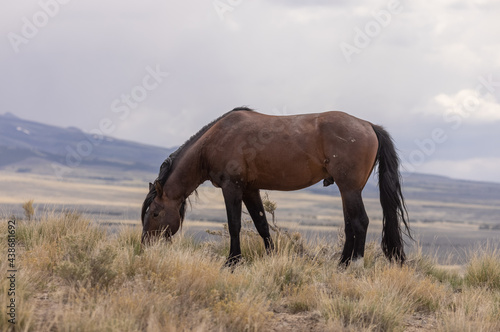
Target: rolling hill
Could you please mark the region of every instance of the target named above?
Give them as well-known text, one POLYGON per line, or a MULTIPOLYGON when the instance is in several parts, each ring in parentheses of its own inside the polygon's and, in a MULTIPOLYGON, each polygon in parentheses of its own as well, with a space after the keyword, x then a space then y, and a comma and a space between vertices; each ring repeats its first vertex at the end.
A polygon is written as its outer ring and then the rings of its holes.
POLYGON ((54 174, 60 177, 75 177, 96 176, 100 174, 108 174, 104 177, 113 177, 109 174, 132 171, 152 173, 157 172, 160 164, 174 150, 156 147, 94 134, 88 134, 75 127, 63 128, 21 119, 9 113, 0 116, 0 170, 46 174, 54 174))

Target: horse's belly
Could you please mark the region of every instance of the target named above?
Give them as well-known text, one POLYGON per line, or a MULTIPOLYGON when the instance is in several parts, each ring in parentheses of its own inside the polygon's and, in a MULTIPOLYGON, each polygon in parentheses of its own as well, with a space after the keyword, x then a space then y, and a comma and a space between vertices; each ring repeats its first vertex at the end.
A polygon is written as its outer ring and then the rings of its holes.
POLYGON ((269 162, 263 161, 259 162, 257 159, 255 163, 249 163, 247 171, 247 182, 249 186, 260 189, 290 191, 302 189, 310 186, 322 180, 328 175, 322 164, 317 161, 311 159, 297 158, 285 158, 285 162, 269 162))

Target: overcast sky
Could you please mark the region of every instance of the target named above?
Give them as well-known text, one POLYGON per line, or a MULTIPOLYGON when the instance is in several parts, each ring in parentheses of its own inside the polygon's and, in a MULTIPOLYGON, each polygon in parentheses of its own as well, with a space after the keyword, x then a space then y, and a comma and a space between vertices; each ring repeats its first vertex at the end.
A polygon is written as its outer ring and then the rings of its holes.
POLYGON ((342 110, 375 123, 384 125, 393 135, 407 171, 438 174, 459 178, 500 182, 500 35, 500 2, 495 0, 455 1, 295 1, 275 0, 166 1, 24 0, 3 2, 0 17, 0 94, 0 113, 10 112, 20 117, 60 126, 75 126, 90 132, 103 131, 106 135, 167 147, 180 145, 204 125, 234 107, 245 105, 267 114, 292 114, 342 110))

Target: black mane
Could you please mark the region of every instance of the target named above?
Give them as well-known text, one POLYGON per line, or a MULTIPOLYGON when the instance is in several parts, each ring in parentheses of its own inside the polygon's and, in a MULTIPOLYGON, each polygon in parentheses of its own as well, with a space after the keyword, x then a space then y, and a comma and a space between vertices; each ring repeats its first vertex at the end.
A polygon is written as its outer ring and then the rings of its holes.
MULTIPOLYGON (((191 137, 165 160, 160 167, 159 175, 154 182, 155 185, 157 182, 162 187, 164 186, 173 169, 174 162, 182 156, 183 152, 187 150, 191 146, 202 136, 216 123, 223 118, 232 113, 238 111, 253 111, 252 109, 245 107, 238 107, 224 114, 215 120, 204 126, 204 127, 191 137)), ((153 185, 147 195, 142 207, 141 216, 142 223, 144 223, 144 217, 148 208, 153 201, 157 194, 157 192, 154 185, 153 185)), ((186 208, 186 201, 184 200, 180 207, 181 224, 184 219, 186 208)))

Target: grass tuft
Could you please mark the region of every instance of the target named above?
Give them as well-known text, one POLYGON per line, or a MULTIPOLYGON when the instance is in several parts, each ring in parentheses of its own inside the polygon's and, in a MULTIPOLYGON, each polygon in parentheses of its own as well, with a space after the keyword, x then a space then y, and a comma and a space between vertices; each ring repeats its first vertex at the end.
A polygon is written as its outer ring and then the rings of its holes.
POLYGON ((493 249, 487 247, 477 249, 472 255, 466 267, 465 278, 465 283, 470 286, 475 287, 483 287, 492 290, 500 290, 500 252, 497 248, 493 249))

